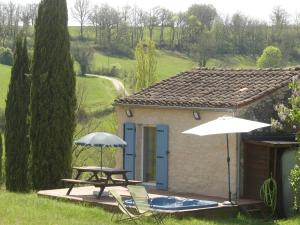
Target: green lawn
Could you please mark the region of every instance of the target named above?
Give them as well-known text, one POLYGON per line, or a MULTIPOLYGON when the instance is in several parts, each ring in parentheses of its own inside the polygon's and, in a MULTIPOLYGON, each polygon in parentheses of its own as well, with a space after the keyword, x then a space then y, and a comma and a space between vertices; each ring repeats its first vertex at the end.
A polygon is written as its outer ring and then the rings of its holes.
MULTIPOLYGON (((15 194, 0 190, 0 224, 3 225, 51 225, 112 225, 117 223, 110 221, 112 214, 105 211, 99 208, 90 207, 78 204, 70 203, 39 197, 34 193, 30 194, 15 194)), ((287 220, 276 221, 275 223, 271 222, 266 222, 259 220, 251 220, 240 216, 234 219, 214 220, 205 220, 186 218, 181 220, 170 218, 165 220, 165 224, 170 225, 246 225, 295 225, 300 224, 300 217, 287 220)), ((148 219, 143 221, 143 224, 153 224, 153 219, 148 219)), ((131 223, 126 223, 122 222, 121 224, 133 224, 131 223)))

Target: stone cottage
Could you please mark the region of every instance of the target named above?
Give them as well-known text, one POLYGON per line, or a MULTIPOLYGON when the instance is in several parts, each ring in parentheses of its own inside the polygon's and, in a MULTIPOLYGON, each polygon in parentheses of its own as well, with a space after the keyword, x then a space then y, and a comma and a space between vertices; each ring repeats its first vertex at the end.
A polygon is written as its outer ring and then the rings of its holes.
MULTIPOLYGON (((159 189, 175 192, 194 193, 209 196, 226 197, 228 192, 227 187, 226 140, 224 135, 214 135, 202 137, 181 134, 183 131, 225 115, 238 117, 270 123, 271 117, 275 117, 274 105, 285 101, 289 95, 288 84, 300 74, 300 69, 264 69, 260 70, 250 69, 245 70, 196 68, 179 74, 140 91, 130 96, 118 98, 115 102, 118 121, 118 134, 126 140, 128 144, 123 153, 117 155, 117 166, 122 167, 129 171, 128 178, 140 180, 159 189)), ((276 142, 262 142, 258 144, 251 140, 244 140, 243 136, 238 134, 230 134, 229 139, 231 162, 231 185, 233 192, 233 197, 257 197, 259 187, 265 178, 269 176, 274 165, 274 151, 269 150, 276 147, 276 142)))

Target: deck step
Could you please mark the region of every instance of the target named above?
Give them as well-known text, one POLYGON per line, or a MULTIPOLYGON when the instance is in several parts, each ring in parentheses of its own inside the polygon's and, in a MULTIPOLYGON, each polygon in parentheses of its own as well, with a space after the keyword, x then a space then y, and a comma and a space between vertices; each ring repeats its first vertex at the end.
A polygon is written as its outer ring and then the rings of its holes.
POLYGON ((262 210, 258 209, 248 209, 247 211, 248 213, 259 212, 262 210))
POLYGON ((255 203, 257 204, 240 205, 239 208, 241 212, 250 217, 256 218, 267 219, 269 217, 269 213, 267 208, 266 207, 263 203, 255 203))

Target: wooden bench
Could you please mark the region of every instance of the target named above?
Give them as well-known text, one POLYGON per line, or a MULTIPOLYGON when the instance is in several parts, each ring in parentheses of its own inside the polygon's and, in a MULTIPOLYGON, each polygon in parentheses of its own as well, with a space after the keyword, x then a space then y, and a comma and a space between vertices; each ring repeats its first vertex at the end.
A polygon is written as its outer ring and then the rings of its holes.
MULTIPOLYGON (((104 184, 104 182, 108 179, 104 177, 100 177, 99 180, 86 180, 68 179, 61 179, 62 181, 67 183, 82 184, 87 184, 97 186, 104 184)), ((133 185, 140 184, 143 182, 136 180, 128 180, 127 183, 129 185, 133 185)), ((113 178, 113 181, 120 183, 124 183, 126 182, 125 179, 121 179, 113 178)))
POLYGON ((95 185, 93 186, 97 185, 101 185, 102 183, 104 184, 104 182, 102 182, 102 180, 97 181, 91 180, 85 180, 69 179, 60 179, 64 182, 74 184, 82 184, 95 185))
MULTIPOLYGON (((143 183, 141 182, 143 181, 135 180, 128 180, 127 183, 129 185, 135 185, 143 183)), ((121 179, 113 178, 114 181, 121 182, 125 182, 125 179, 121 179)))
MULTIPOLYGON (((129 180, 128 179, 127 184, 132 185, 141 184, 142 182, 143 181, 135 180, 129 180)), ((125 179, 117 178, 112 178, 112 180, 117 182, 121 182, 125 183, 126 182, 125 179)), ((99 177, 99 180, 103 180, 105 181, 108 179, 105 177, 99 177)))
POLYGON ((113 183, 109 183, 107 182, 107 178, 103 177, 100 177, 99 180, 87 180, 69 179, 61 179, 63 182, 72 184, 68 190, 66 195, 69 195, 75 184, 83 184, 92 185, 96 187, 100 187, 99 197, 102 193, 103 192, 105 187, 119 186, 123 186, 140 184, 142 183, 141 181, 133 180, 128 180, 127 183, 125 179, 112 179, 113 183))

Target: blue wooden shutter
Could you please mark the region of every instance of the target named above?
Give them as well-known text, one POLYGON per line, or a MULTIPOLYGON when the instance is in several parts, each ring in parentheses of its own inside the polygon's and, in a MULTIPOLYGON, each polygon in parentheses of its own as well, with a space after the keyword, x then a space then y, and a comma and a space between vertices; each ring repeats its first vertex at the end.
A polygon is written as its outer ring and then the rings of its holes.
POLYGON ((134 179, 135 175, 135 149, 136 131, 136 127, 134 123, 125 123, 124 126, 124 139, 127 143, 127 145, 125 148, 124 164, 125 164, 124 168, 129 171, 131 172, 127 172, 127 178, 130 179, 134 179))
POLYGON ((161 125, 163 124, 156 126, 156 188, 162 190, 168 190, 168 140, 168 129, 168 125, 161 125))

